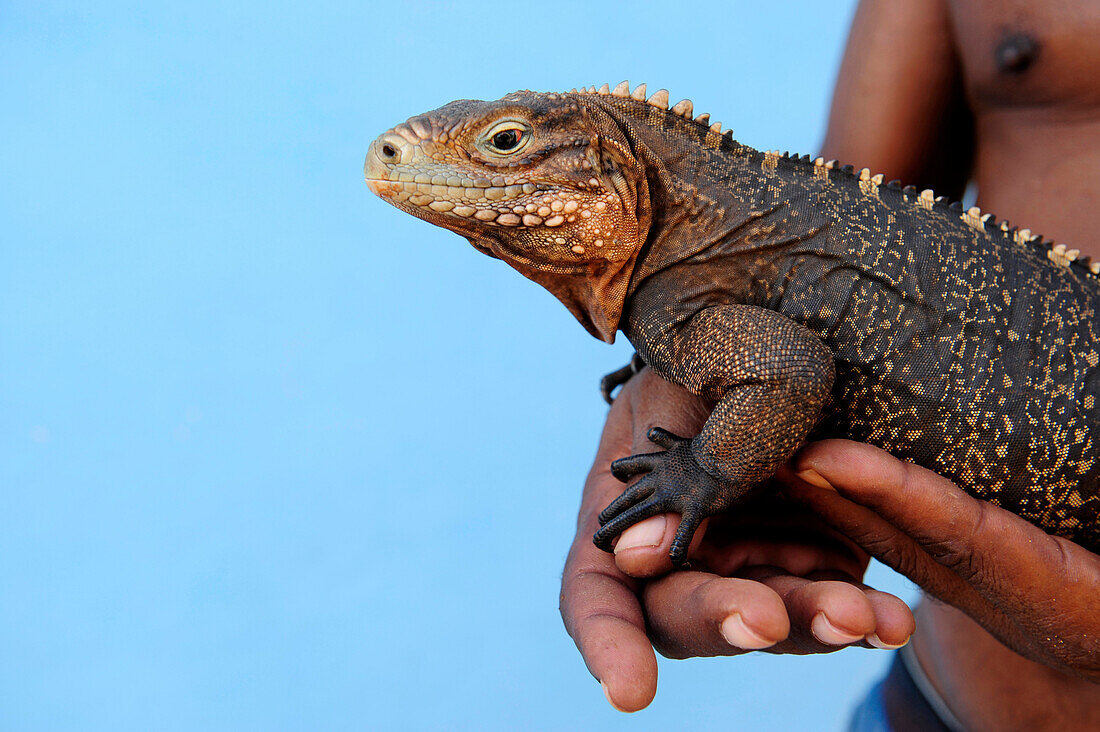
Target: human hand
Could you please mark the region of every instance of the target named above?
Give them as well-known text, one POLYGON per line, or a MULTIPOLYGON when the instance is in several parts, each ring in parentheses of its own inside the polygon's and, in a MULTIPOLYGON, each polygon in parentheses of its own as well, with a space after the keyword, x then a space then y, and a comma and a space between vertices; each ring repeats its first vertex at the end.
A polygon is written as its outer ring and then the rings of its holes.
POLYGON ((611 475, 609 465, 615 458, 656 449, 644 436, 656 424, 679 434, 696 435, 709 413, 708 405, 681 388, 664 381, 646 369, 627 383, 612 407, 582 499, 577 534, 563 572, 561 611, 567 630, 574 639, 590 671, 601 683, 610 704, 623 711, 636 711, 648 705, 655 695, 657 678, 655 648, 667 657, 734 655, 764 649, 776 653, 826 653, 851 644, 892 648, 904 644, 915 629, 912 614, 901 600, 860 584, 868 556, 801 506, 767 494, 712 519, 697 532, 689 553, 692 570, 672 572, 669 551, 680 517, 671 514, 653 517, 630 528, 620 536, 613 555, 597 549, 592 542, 598 515, 625 487, 611 475))
POLYGON ((807 445, 777 477, 786 485, 785 494, 800 502, 887 565, 913 580, 933 596, 964 611, 1003 643, 1028 659, 1100 683, 1100 615, 1095 608, 1100 592, 1100 557, 1068 540, 1048 534, 1023 519, 992 504, 969 496, 952 482, 928 470, 899 460, 873 446, 841 440, 829 440, 807 445))

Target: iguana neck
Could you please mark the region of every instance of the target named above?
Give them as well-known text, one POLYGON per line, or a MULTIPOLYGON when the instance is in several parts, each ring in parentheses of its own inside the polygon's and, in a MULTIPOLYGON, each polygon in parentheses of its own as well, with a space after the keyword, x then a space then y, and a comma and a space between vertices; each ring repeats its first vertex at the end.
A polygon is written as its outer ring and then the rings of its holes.
POLYGON ((748 252, 760 250, 762 238, 773 241, 801 239, 814 229, 803 221, 790 221, 785 215, 787 205, 775 203, 767 193, 769 185, 774 186, 777 176, 812 175, 813 164, 797 158, 782 158, 777 154, 759 152, 734 140, 729 131, 723 133, 703 123, 629 99, 594 97, 591 101, 599 106, 602 125, 615 125, 607 136, 627 146, 630 155, 644 172, 645 184, 638 186, 640 197, 644 196, 648 228, 636 260, 627 294, 628 299, 646 279, 681 262, 706 260, 706 250, 719 249, 724 256, 742 252, 744 274, 751 276, 752 262, 748 252))

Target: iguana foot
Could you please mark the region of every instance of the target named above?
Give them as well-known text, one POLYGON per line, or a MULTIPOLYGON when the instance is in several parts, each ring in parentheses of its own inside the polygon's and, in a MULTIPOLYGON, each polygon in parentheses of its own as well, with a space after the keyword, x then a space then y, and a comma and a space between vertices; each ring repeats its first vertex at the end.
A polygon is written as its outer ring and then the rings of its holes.
POLYGON ((613 403, 614 399, 612 392, 618 387, 624 384, 642 369, 646 364, 636 352, 630 362, 624 366, 602 377, 600 384, 600 391, 605 401, 609 404, 613 403))
POLYGON ((648 439, 667 450, 660 452, 634 455, 614 461, 611 466, 612 475, 624 482, 641 473, 647 474, 617 497, 599 516, 601 527, 592 538, 597 547, 610 552, 612 539, 631 526, 659 513, 672 512, 681 514, 681 521, 670 550, 670 558, 675 566, 681 567, 686 564, 687 552, 693 536, 703 519, 724 508, 730 503, 730 496, 737 493, 732 486, 707 472, 699 463, 691 449, 692 439, 679 437, 656 426, 647 433, 648 439))

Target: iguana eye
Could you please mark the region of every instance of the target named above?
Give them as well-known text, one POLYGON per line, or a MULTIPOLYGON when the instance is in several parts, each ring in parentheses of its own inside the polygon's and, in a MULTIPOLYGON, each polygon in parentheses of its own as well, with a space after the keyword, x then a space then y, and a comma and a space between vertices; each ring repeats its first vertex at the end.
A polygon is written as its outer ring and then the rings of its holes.
POLYGON ((500 151, 511 151, 519 145, 524 136, 523 130, 514 129, 508 129, 496 133, 491 139, 492 145, 500 151))
POLYGON ((529 126, 524 122, 514 119, 504 119, 499 121, 487 131, 481 139, 483 148, 488 152, 499 155, 511 155, 525 148, 531 140, 531 131, 529 126))

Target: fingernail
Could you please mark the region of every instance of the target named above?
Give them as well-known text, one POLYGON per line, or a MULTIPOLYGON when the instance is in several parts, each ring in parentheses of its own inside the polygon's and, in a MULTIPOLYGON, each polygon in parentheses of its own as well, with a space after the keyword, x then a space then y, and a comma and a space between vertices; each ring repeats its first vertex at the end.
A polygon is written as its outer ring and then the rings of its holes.
POLYGON ((866 635, 865 639, 867 643, 875 648, 886 650, 896 650, 906 645, 909 641, 908 637, 900 644, 895 645, 884 642, 874 633, 866 635))
POLYGON ((732 646, 745 650, 758 650, 772 646, 776 642, 764 638, 747 627, 742 618, 740 613, 732 613, 720 624, 720 631, 724 639, 732 646))
POLYGON ((824 612, 819 612, 811 622, 811 631, 815 638, 823 643, 831 645, 847 645, 864 639, 863 634, 853 634, 839 628, 829 621, 824 612))
POLYGON ((654 547, 660 544, 664 536, 666 525, 666 518, 662 514, 648 519, 632 526, 622 533, 614 549, 614 554, 618 554, 623 550, 642 547, 654 547))
POLYGON ((812 485, 823 489, 835 491, 835 488, 818 473, 812 469, 808 469, 795 473, 796 477, 812 485))
POLYGON ((608 686, 601 680, 601 686, 603 690, 605 697, 610 705, 616 710, 621 712, 628 713, 628 711, 617 705, 612 698, 610 694, 608 686))

